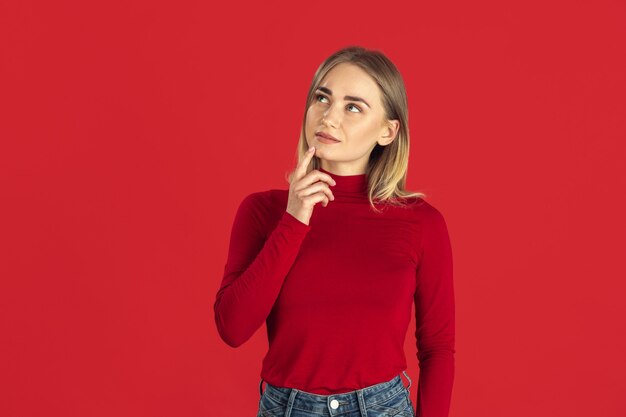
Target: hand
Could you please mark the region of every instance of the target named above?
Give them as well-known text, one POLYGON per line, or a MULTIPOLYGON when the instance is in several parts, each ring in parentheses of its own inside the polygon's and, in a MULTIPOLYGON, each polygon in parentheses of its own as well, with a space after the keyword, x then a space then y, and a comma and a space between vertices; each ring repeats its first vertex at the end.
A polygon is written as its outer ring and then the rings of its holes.
POLYGON ((329 185, 337 185, 331 176, 318 170, 313 170, 306 175, 306 170, 310 162, 316 151, 317 150, 313 147, 308 151, 303 159, 295 169, 292 176, 289 189, 288 203, 286 211, 303 223, 308 225, 315 204, 322 202, 323 208, 327 206, 329 202, 335 199, 329 185))

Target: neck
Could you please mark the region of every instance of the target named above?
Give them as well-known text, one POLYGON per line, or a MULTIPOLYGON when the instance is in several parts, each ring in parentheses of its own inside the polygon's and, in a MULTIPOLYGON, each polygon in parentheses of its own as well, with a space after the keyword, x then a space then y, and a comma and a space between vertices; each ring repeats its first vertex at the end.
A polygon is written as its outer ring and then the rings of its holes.
POLYGON ((367 196, 368 190, 368 181, 366 173, 354 175, 341 175, 335 174, 322 168, 318 170, 331 176, 336 181, 336 185, 329 187, 337 199, 342 197, 340 196, 367 196))

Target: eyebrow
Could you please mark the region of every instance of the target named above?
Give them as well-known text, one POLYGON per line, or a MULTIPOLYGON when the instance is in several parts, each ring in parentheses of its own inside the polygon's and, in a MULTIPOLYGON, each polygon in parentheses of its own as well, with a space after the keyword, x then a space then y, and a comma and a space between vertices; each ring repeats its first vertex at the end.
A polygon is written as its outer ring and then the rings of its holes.
MULTIPOLYGON (((372 108, 371 107, 364 99, 359 97, 346 95, 344 98, 345 100, 361 102, 368 106, 368 108, 372 108)), ((318 87, 317 89, 328 94, 332 96, 332 92, 329 88, 325 87, 318 87)))

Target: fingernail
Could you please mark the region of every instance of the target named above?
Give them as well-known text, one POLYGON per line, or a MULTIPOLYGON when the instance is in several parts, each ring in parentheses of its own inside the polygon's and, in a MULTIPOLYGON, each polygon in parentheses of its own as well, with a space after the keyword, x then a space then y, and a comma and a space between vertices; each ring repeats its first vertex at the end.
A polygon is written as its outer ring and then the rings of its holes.
POLYGON ((308 152, 310 152, 315 149, 314 146, 311 146, 308 150, 308 152))

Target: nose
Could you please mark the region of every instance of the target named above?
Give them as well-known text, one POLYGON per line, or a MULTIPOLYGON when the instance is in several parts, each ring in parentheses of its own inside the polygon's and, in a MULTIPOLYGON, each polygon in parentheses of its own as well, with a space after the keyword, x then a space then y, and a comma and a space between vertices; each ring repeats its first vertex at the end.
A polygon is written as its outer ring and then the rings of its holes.
POLYGON ((333 109, 331 106, 323 115, 322 120, 322 124, 328 126, 335 128, 337 127, 338 123, 336 118, 334 118, 333 109))
POLYGON ((334 129, 336 128, 334 123, 329 122, 326 118, 323 118, 322 121, 322 125, 333 128, 334 129))

